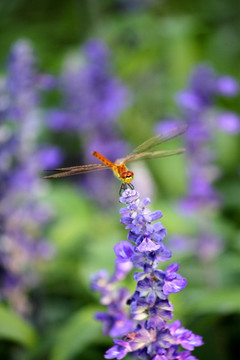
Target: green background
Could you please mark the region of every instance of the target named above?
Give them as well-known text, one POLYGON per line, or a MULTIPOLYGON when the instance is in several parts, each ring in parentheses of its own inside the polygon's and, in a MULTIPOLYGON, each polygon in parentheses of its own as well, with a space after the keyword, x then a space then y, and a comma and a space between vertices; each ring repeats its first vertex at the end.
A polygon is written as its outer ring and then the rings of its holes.
MULTIPOLYGON (((160 119, 169 114, 178 115, 179 111, 174 103, 174 97, 177 91, 185 87, 189 73, 198 62, 208 62, 219 74, 229 74, 240 80, 240 44, 239 40, 240 22, 240 3, 234 0, 182 1, 153 1, 151 5, 123 11, 118 1, 78 0, 59 1, 51 0, 32 1, 20 0, 0 0, 0 62, 3 75, 10 47, 17 39, 24 38, 31 40, 38 55, 40 69, 56 75, 60 73, 65 58, 79 49, 84 42, 95 36, 106 42, 112 54, 112 65, 116 73, 133 92, 134 102, 118 120, 121 136, 134 146, 153 134, 154 126, 160 119)), ((89 289, 89 275, 102 268, 113 269, 114 259, 113 247, 116 242, 126 239, 127 232, 119 222, 119 209, 118 196, 111 207, 103 209, 66 179, 57 183, 50 182, 46 199, 56 208, 56 218, 43 233, 47 235, 57 249, 57 254, 53 260, 39 265, 42 281, 41 286, 30 293, 30 297, 36 309, 30 321, 23 320, 5 305, 0 307, 0 354, 2 359, 21 360, 35 360, 102 359, 105 352, 112 344, 111 339, 101 336, 101 325, 92 319, 94 312, 100 308, 98 296, 89 289)), ((223 197, 223 205, 213 220, 215 230, 224 238, 226 249, 211 263, 202 263, 192 254, 174 255, 173 260, 180 262, 180 273, 189 280, 187 288, 170 298, 175 307, 175 319, 181 319, 184 326, 203 336, 205 345, 195 350, 194 355, 201 360, 219 360, 236 359, 239 352, 240 320, 240 288, 239 284, 240 266, 240 233, 239 136, 216 134, 214 146, 218 154, 218 164, 222 169, 222 177, 215 186, 223 197), (208 281, 209 273, 215 279, 214 286, 208 281)), ((164 215, 163 222, 170 234, 194 235, 196 230, 195 223, 181 216, 175 206, 177 198, 183 195, 186 185, 185 162, 183 158, 162 160, 160 173, 155 163, 146 164, 155 183, 156 193, 151 205, 152 210, 161 209, 164 215)), ((220 99, 217 106, 240 113, 239 96, 233 99, 220 99)), ((128 279, 128 285, 134 292, 134 282, 128 279)), ((179 146, 181 141, 176 141, 173 146, 179 146)))

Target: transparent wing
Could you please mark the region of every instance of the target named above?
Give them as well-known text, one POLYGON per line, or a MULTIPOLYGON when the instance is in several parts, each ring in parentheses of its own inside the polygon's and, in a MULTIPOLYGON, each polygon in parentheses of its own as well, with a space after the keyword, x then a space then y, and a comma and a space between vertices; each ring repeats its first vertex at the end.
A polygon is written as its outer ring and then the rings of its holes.
MULTIPOLYGON (((143 143, 141 144, 136 148, 127 156, 123 158, 118 159, 115 161, 117 164, 124 163, 137 160, 144 159, 146 158, 141 157, 137 157, 135 156, 136 154, 147 153, 151 150, 163 143, 164 143, 176 137, 181 135, 187 130, 188 126, 185 124, 180 124, 179 126, 168 131, 162 134, 160 134, 149 139, 143 143)), ((179 149, 176 154, 174 149, 174 152, 170 151, 169 155, 164 155, 160 156, 160 155, 157 157, 169 156, 181 153, 183 152, 183 149, 179 149)), ((161 154, 165 151, 159 151, 161 152, 157 152, 157 153, 161 154)))
POLYGON ((135 161, 142 160, 156 159, 159 158, 171 156, 181 154, 186 150, 182 148, 179 149, 173 150, 166 150, 150 152, 143 152, 139 154, 133 154, 128 156, 124 159, 123 160, 125 164, 128 163, 135 161))
MULTIPOLYGON (((137 154, 150 151, 161 144, 166 142, 176 137, 181 135, 187 130, 187 126, 186 124, 182 124, 177 127, 170 130, 162 134, 160 134, 149 139, 143 143, 141 144, 130 153, 126 158, 128 158, 134 154, 137 154)), ((125 159, 123 157, 122 162, 125 162, 125 159)))
POLYGON ((103 164, 90 164, 88 165, 76 166, 64 168, 59 168, 51 170, 49 171, 59 171, 55 174, 41 177, 44 179, 53 178, 58 178, 82 174, 95 171, 109 169, 108 167, 103 164))
POLYGON ((81 165, 75 166, 64 168, 58 168, 48 171, 72 171, 79 170, 86 171, 84 170, 90 171, 94 171, 103 168, 107 168, 107 166, 103 164, 90 164, 86 165, 81 165))

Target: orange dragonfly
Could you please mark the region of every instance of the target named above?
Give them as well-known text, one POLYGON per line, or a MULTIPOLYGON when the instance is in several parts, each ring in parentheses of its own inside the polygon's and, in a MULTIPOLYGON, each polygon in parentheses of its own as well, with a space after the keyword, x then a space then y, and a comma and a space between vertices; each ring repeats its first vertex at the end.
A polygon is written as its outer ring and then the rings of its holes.
POLYGON ((57 173, 43 177, 44 179, 53 178, 59 178, 69 176, 78 175, 95 171, 110 169, 112 170, 114 174, 122 183, 120 190, 120 195, 128 186, 130 189, 134 189, 134 187, 131 183, 134 177, 134 173, 127 168, 126 164, 136 161, 143 160, 155 159, 179 154, 183 153, 186 149, 165 150, 155 151, 151 151, 155 148, 161 144, 166 142, 182 134, 186 131, 187 127, 188 126, 185 125, 174 128, 167 132, 153 137, 144 142, 131 152, 130 154, 123 158, 118 159, 114 162, 109 161, 109 160, 99 153, 95 151, 92 152, 92 155, 102 162, 102 164, 92 164, 75 166, 64 168, 59 168, 51 170, 53 171, 57 171, 57 173))

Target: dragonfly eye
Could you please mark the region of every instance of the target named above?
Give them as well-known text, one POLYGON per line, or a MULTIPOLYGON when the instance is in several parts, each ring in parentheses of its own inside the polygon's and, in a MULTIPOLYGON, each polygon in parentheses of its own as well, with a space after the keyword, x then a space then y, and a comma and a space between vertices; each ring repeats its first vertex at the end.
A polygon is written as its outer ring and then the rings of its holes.
POLYGON ((132 171, 127 171, 127 176, 125 177, 129 178, 133 178, 134 175, 132 171))
POLYGON ((134 172, 128 171, 125 172, 125 171, 121 173, 121 177, 124 179, 129 178, 133 178, 134 174, 132 173, 134 172))
POLYGON ((125 183, 130 184, 134 176, 133 172, 129 171, 125 171, 121 173, 121 178, 123 183, 125 183))

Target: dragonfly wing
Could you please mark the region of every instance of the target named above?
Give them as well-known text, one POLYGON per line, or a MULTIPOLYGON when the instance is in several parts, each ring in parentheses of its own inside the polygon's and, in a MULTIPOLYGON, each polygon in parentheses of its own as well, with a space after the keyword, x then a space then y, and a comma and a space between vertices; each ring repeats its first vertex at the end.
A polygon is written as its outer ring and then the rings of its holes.
POLYGON ((124 159, 124 163, 129 163, 134 161, 143 160, 155 159, 165 157, 181 154, 186 150, 182 148, 179 149, 171 150, 166 150, 150 152, 143 152, 139 154, 134 154, 130 155, 124 159))
POLYGON ((64 168, 59 168, 51 170, 48 171, 71 171, 80 170, 85 171, 85 170, 89 171, 93 171, 97 170, 101 168, 107 168, 107 166, 103 164, 90 164, 86 165, 83 165, 71 166, 64 168))
POLYGON ((59 171, 55 174, 54 174, 42 177, 43 178, 45 179, 50 178, 57 178, 69 176, 78 175, 90 172, 101 170, 109 169, 108 167, 103 164, 90 164, 88 165, 76 166, 64 168, 59 168, 51 170, 52 171, 59 171))
POLYGON ((186 124, 182 124, 177 127, 170 130, 162 134, 160 134, 149 139, 140 145, 135 149, 132 151, 130 155, 134 154, 138 154, 143 152, 147 152, 158 146, 163 143, 183 134, 187 129, 187 125, 186 124))

